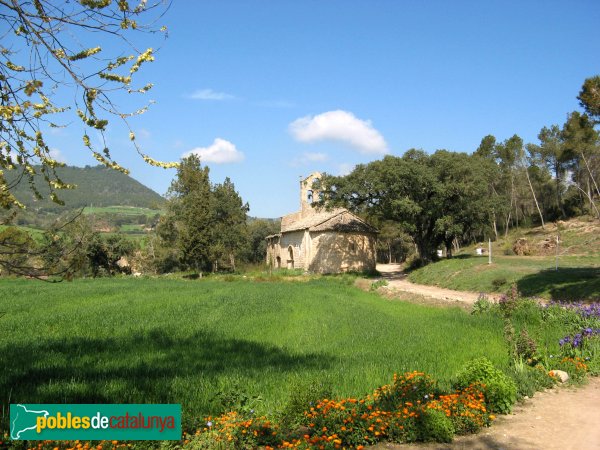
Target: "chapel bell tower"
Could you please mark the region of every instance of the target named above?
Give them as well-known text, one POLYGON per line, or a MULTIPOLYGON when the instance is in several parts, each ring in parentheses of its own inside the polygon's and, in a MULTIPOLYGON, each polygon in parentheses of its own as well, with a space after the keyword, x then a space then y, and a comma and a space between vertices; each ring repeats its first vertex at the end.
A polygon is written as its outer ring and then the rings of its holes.
POLYGON ((308 176, 304 179, 300 181, 300 196, 301 212, 303 217, 311 214, 314 212, 314 208, 312 206, 313 201, 318 200, 320 191, 313 187, 314 182, 321 179, 322 175, 320 172, 314 172, 308 176))

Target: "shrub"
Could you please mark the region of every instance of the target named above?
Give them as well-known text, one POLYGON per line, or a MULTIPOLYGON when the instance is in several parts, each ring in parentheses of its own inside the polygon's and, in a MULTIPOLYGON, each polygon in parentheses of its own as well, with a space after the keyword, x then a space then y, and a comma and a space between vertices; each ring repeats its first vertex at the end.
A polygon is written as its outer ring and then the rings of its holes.
POLYGON ((388 284, 387 280, 383 279, 380 279, 380 280, 373 282, 370 287, 370 291, 376 291, 378 288, 388 286, 388 284))
POLYGON ((535 380, 537 391, 541 390, 551 388, 556 384, 556 380, 551 376, 549 374, 545 367, 539 364, 532 368, 528 367, 528 372, 531 377, 535 380))
POLYGON ((506 243, 503 247, 503 254, 507 256, 514 256, 515 254, 511 244, 510 243, 506 243))
POLYGON ((236 276, 231 274, 227 274, 222 277, 222 280, 225 282, 231 282, 235 281, 239 279, 240 278, 236 276))
POLYGON ((416 371, 400 375, 395 374, 393 384, 385 385, 377 389, 374 394, 374 407, 387 411, 392 411, 401 407, 404 403, 408 402, 413 403, 422 402, 440 393, 436 382, 429 376, 421 372, 416 371))
POLYGON ((331 389, 327 386, 321 383, 315 382, 306 384, 302 384, 294 386, 291 393, 290 398, 280 413, 280 425, 283 430, 295 431, 303 423, 305 416, 304 412, 309 410, 313 406, 317 404, 320 399, 331 397, 331 389))
POLYGON ((509 369, 509 373, 516 385, 517 397, 520 400, 527 396, 528 397, 533 397, 537 389, 535 381, 530 377, 528 371, 527 373, 526 364, 521 366, 514 366, 509 369))
POLYGON ((419 433, 420 440, 427 442, 429 441, 451 443, 455 434, 455 429, 452 421, 443 411, 432 409, 428 409, 423 412, 418 421, 419 433))
POLYGON ((406 272, 410 272, 418 269, 422 267, 426 264, 424 260, 419 257, 419 256, 415 254, 407 258, 407 259, 405 263, 405 270, 406 272))
POLYGON ((493 279, 491 283, 494 290, 497 291, 501 288, 507 284, 507 279, 504 277, 498 277, 498 278, 493 279))
MULTIPOLYGON (((570 379, 576 382, 581 382, 585 377, 588 371, 588 367, 582 358, 578 357, 564 357, 559 363, 557 368, 564 371, 568 373, 570 377, 570 379)), ((553 372, 550 372, 551 377, 553 372)))
POLYGON ((531 326, 539 325, 541 323, 543 314, 539 305, 534 299, 524 298, 518 298, 511 316, 517 324, 521 324, 531 326))
POLYGON ((483 386, 478 382, 464 389, 450 394, 440 395, 425 405, 426 410, 432 409, 440 411, 452 420, 456 434, 464 434, 476 432, 484 426, 489 426, 491 417, 486 406, 483 386))
POLYGON ((239 384, 236 383, 231 386, 224 389, 216 393, 211 400, 218 410, 224 413, 232 411, 243 416, 253 415, 255 406, 262 402, 262 396, 254 396, 247 394, 239 384))
POLYGON ((223 449, 248 450, 257 448, 261 445, 276 445, 278 441, 277 435, 278 427, 274 425, 264 416, 248 418, 233 411, 217 417, 207 417, 203 428, 193 436, 189 436, 189 446, 195 449, 218 450, 223 449))
POLYGON ((475 315, 476 314, 483 314, 488 312, 492 309, 493 305, 489 300, 485 293, 480 293, 477 299, 473 305, 473 309, 471 313, 475 315))
POLYGON ((520 333, 516 340, 516 352, 518 357, 529 362, 533 365, 537 358, 537 347, 536 343, 529 335, 525 327, 520 333))
POLYGON ((515 364, 510 370, 510 374, 517 386, 517 397, 521 399, 526 396, 533 397, 535 392, 552 387, 556 384, 556 379, 549 375, 545 367, 539 364, 534 367, 522 363, 520 364, 515 364))
POLYGON ((513 380, 497 368, 496 369, 487 358, 483 357, 470 361, 456 377, 455 388, 460 389, 465 389, 470 385, 479 381, 483 386, 486 402, 490 411, 498 413, 509 413, 516 401, 517 389, 513 380))

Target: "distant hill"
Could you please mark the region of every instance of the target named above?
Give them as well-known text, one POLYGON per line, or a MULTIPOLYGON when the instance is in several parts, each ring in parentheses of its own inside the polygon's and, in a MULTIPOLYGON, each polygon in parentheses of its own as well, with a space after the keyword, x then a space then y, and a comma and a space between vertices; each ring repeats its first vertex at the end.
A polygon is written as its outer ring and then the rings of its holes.
MULTIPOLYGON (((129 206, 158 209, 164 204, 165 199, 157 193, 130 177, 117 171, 99 165, 93 167, 87 166, 83 168, 67 166, 55 169, 58 175, 65 183, 78 185, 76 189, 58 191, 59 198, 64 201, 67 208, 79 208, 92 205, 96 207, 113 206, 129 206)), ((37 177, 36 186, 45 199, 37 200, 32 193, 26 180, 18 185, 13 191, 14 196, 30 209, 47 212, 59 212, 65 208, 52 202, 48 197, 49 189, 42 177, 37 177)), ((5 175, 9 183, 11 175, 15 176, 14 171, 6 171, 5 175)))

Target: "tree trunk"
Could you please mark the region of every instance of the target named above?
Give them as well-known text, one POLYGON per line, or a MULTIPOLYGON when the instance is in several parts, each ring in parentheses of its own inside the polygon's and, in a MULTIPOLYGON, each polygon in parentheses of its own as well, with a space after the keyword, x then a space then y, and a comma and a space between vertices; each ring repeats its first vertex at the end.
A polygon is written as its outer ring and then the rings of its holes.
POLYGON ((559 176, 560 172, 560 168, 558 159, 555 159, 554 164, 554 168, 556 184, 556 191, 557 205, 561 214, 561 218, 566 218, 566 215, 562 201, 560 190, 560 178, 559 176))
POLYGON ((452 242, 453 248, 454 248, 454 252, 458 253, 460 250, 460 244, 457 238, 455 237, 452 242))
POLYGON ((416 244, 418 251, 419 256, 421 260, 427 263, 433 261, 434 249, 431 248, 430 241, 427 239, 419 240, 416 244))
POLYGON ((493 230, 495 235, 495 239, 498 240, 498 233, 497 226, 496 215, 494 211, 493 216, 493 230))
POLYGON ((516 223, 516 228, 520 227, 519 226, 518 221, 518 205, 517 205, 515 189, 514 184, 514 174, 511 168, 511 205, 515 204, 514 205, 515 210, 515 214, 514 218, 516 223))
POLYGON ((590 179, 588 176, 587 181, 587 196, 589 200, 590 204, 590 210, 594 206, 593 197, 592 191, 590 183, 590 179))
POLYGON ((509 229, 509 225, 511 220, 512 208, 512 200, 510 208, 511 208, 507 217, 505 231, 505 239, 507 238, 509 229))
POLYGON ((528 183, 537 209, 541 220, 542 229, 545 229, 545 226, 543 216, 537 200, 528 172, 527 167, 525 167, 525 171, 528 183))
POLYGON ((586 196, 587 196, 589 201, 590 201, 590 204, 595 211, 598 216, 598 219, 600 219, 600 211, 596 206, 594 202, 592 197, 590 196, 590 192, 587 192, 587 193, 576 183, 574 183, 574 186, 586 196))
MULTIPOLYGON (((592 182, 595 187, 597 193, 600 197, 600 189, 597 184, 596 181, 593 176, 593 172, 591 170, 583 151, 581 153, 588 172, 589 174, 589 176, 592 181, 592 182)), ((588 183, 589 185, 589 181, 588 179, 588 183)))

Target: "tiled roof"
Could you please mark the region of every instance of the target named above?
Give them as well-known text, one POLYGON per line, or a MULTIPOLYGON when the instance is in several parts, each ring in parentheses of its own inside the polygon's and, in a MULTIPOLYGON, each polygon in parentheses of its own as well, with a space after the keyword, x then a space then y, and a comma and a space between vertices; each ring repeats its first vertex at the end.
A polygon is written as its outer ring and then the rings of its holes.
POLYGON ((311 231, 325 231, 330 230, 334 231, 357 232, 375 233, 378 231, 369 225, 361 219, 344 208, 340 208, 329 211, 324 210, 313 213, 306 217, 295 220, 289 220, 293 214, 282 218, 282 224, 281 233, 308 229, 311 231))

